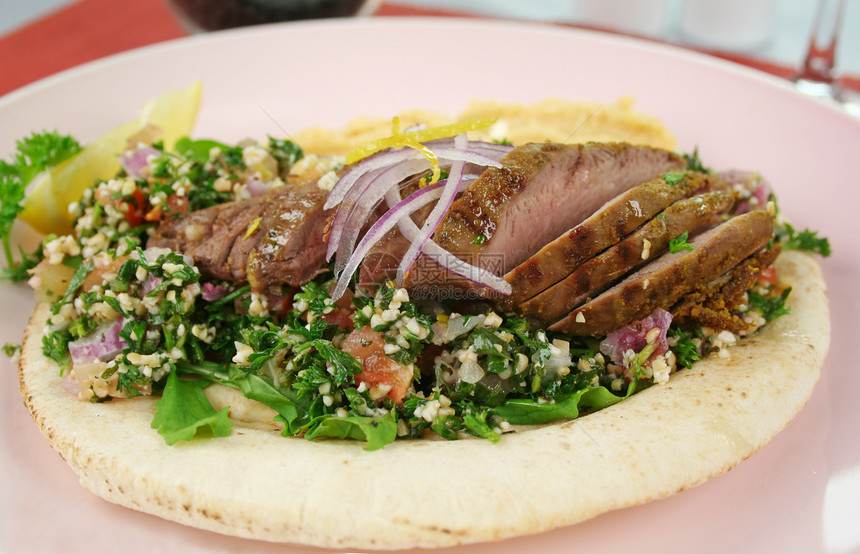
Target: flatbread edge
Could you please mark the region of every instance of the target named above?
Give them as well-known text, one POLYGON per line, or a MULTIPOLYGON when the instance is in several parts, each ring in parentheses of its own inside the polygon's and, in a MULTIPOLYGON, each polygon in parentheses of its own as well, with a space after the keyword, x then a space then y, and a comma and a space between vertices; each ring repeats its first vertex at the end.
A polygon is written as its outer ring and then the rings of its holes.
POLYGON ((578 419, 506 435, 495 445, 486 440, 440 441, 400 441, 370 453, 360 443, 336 440, 315 442, 279 436, 276 430, 237 424, 231 437, 169 445, 151 428, 153 397, 97 404, 81 402, 64 390, 56 365, 41 354, 42 325, 48 313, 47 305, 38 306, 26 330, 19 368, 22 398, 45 437, 79 476, 83 487, 112 502, 199 528, 242 537, 328 547, 375 548, 440 547, 537 533, 582 521, 605 512, 665 497, 724 473, 763 447, 803 408, 812 393, 829 346, 830 326, 825 283, 818 263, 807 254, 787 250, 777 262, 780 279, 794 288, 788 302, 792 311, 730 349, 730 358, 711 357, 675 374, 668 384, 648 389, 616 405, 578 419))

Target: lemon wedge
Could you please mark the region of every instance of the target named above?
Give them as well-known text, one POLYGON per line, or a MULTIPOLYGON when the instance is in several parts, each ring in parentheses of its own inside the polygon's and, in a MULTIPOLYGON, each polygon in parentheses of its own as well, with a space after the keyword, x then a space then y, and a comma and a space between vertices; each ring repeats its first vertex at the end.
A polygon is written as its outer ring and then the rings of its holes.
POLYGON ((157 127, 166 148, 171 148, 179 137, 190 135, 199 109, 202 87, 198 80, 183 89, 167 92, 144 105, 137 118, 110 131, 87 145, 78 153, 35 178, 28 192, 19 218, 40 232, 47 233, 66 234, 72 231, 73 216, 68 211, 69 204, 79 200, 84 190, 100 180, 107 180, 116 175, 120 167, 117 156, 126 149, 129 139, 146 128, 157 127))

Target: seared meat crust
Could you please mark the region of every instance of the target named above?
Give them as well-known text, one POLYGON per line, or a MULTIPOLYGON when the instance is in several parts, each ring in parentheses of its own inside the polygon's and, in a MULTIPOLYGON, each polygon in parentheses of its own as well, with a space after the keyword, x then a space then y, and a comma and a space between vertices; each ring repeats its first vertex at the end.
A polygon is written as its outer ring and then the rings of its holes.
POLYGON ((505 280, 512 284, 512 296, 499 300, 500 306, 509 311, 514 311, 525 301, 534 297, 570 275, 576 268, 604 250, 612 246, 674 202, 698 192, 726 189, 726 182, 709 175, 690 172, 679 182, 667 183, 661 176, 627 190, 609 201, 583 222, 562 234, 505 275, 505 280))
POLYGON ((760 274, 774 263, 781 250, 781 246, 775 245, 758 251, 727 273, 715 280, 697 287, 685 296, 670 310, 673 314, 675 322, 683 326, 705 326, 740 334, 748 332, 754 328, 753 324, 739 316, 735 310, 746 302, 745 295, 755 284, 760 274))
POLYGON ((727 272, 754 252, 767 244, 773 234, 773 218, 764 210, 757 210, 737 216, 694 238, 691 242, 693 250, 665 254, 592 300, 577 308, 561 320, 551 325, 548 329, 575 335, 603 336, 633 321, 643 318, 658 308, 669 309, 685 295, 699 284, 708 282, 727 272))
POLYGON ((677 201, 619 243, 582 264, 564 279, 520 306, 520 312, 550 323, 561 317, 590 297, 595 297, 613 282, 640 266, 644 265, 667 249, 670 241, 685 232, 692 234, 717 222, 734 205, 734 194, 722 191, 716 191, 677 201))

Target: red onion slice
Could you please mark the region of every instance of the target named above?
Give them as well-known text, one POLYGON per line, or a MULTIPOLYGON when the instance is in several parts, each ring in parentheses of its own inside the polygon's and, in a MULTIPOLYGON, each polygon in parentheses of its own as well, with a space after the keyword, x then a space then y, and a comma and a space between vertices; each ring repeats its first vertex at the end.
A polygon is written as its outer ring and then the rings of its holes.
MULTIPOLYGON (((510 283, 489 271, 465 262, 440 246, 429 238, 422 249, 423 254, 448 271, 466 279, 505 295, 510 295, 512 291, 510 283)), ((420 230, 411 218, 402 218, 398 223, 399 230, 410 242, 415 240, 420 230)), ((390 206, 400 201, 399 190, 395 189, 390 190, 386 195, 386 200, 390 206)))
POLYGON ((123 329, 126 319, 119 318, 99 327, 89 334, 68 344, 70 354, 74 365, 91 364, 94 360, 109 361, 115 358, 127 345, 126 341, 119 337, 119 332, 123 329))
MULTIPOLYGON (((456 197, 465 165, 463 162, 455 162, 450 169, 446 185, 439 200, 423 224, 417 237, 410 241, 410 246, 398 266, 396 277, 397 283, 401 287, 406 276, 429 238, 436 230, 456 197)), ((463 150, 467 145, 466 135, 462 134, 455 138, 454 144, 455 148, 463 150)))
POLYGON ((327 254, 327 260, 336 252, 335 272, 339 274, 348 259, 369 214, 390 187, 398 185, 401 181, 426 169, 428 165, 426 159, 401 162, 388 168, 370 172, 366 177, 362 177, 348 193, 338 208, 330 233, 327 254))
MULTIPOLYGON (((339 248, 346 225, 357 198, 354 198, 348 194, 353 191, 359 191, 359 194, 363 193, 378 174, 386 170, 386 168, 377 168, 360 176, 354 183, 352 188, 346 191, 344 196, 338 204, 329 234, 326 256, 326 260, 330 261, 332 257, 339 248)), ((328 210, 328 199, 325 206, 328 210)), ((331 192, 327 198, 331 199, 331 192)))
POLYGON ((636 353, 640 352, 648 344, 647 335, 653 329, 658 329, 658 335, 653 342, 656 347, 649 360, 664 353, 669 350, 667 334, 673 318, 667 310, 658 309, 648 316, 610 333, 601 343, 599 347, 602 353, 609 356, 612 361, 619 365, 624 365, 624 353, 630 350, 636 353))
MULTIPOLYGON (((384 152, 373 157, 385 157, 390 159, 392 154, 400 154, 407 157, 386 168, 376 168, 357 178, 350 190, 343 191, 343 196, 328 237, 327 257, 328 261, 336 252, 335 273, 340 273, 351 256, 359 234, 374 207, 391 188, 396 188, 402 180, 429 168, 430 164, 420 152, 414 151, 384 152)), ((481 166, 500 167, 500 163, 493 158, 472 152, 467 149, 458 149, 451 147, 445 147, 434 151, 441 164, 451 164, 459 161, 481 166)))
POLYGON ((120 154, 119 159, 120 164, 129 176, 134 179, 139 179, 144 177, 143 170, 148 167, 150 158, 158 157, 162 154, 158 150, 150 146, 145 146, 127 151, 120 154))
MULTIPOLYGON (((338 205, 346 197, 347 193, 361 176, 371 171, 390 167, 399 163, 411 160, 422 160, 426 161, 426 157, 419 151, 412 148, 406 148, 378 153, 362 160, 355 165, 341 177, 329 193, 324 208, 330 209, 338 205)), ((433 149, 440 163, 451 163, 458 160, 484 166, 501 167, 497 160, 498 154, 501 150, 494 147, 489 148, 490 155, 472 149, 465 151, 460 151, 446 144, 433 149)))
POLYGON ((447 181, 440 181, 432 185, 419 189, 403 200, 398 203, 375 222, 361 240, 347 262, 339 278, 331 297, 333 301, 338 300, 344 293, 352 276, 361 262, 375 244, 403 218, 408 218, 413 212, 430 202, 439 198, 443 193, 447 181))

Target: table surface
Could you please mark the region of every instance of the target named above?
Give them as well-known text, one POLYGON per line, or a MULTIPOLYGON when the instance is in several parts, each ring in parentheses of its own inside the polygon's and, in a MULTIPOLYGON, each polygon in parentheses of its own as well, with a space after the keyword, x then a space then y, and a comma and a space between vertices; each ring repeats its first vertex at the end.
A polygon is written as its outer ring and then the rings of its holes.
MULTIPOLYGON (((171 16, 163 0, 125 0, 121 3, 99 0, 3 0, 0 4, 0 95, 67 68, 121 51, 183 36, 188 34, 171 16), (50 42, 42 40, 46 35, 52 38, 50 42)), ((464 15, 548 21, 574 25, 607 28, 607 23, 590 19, 587 13, 589 2, 600 2, 604 5, 632 5, 629 0, 475 0, 397 0, 383 3, 377 15, 464 15)), ((771 33, 767 42, 745 50, 734 50, 707 45, 708 52, 789 78, 805 52, 816 3, 808 0, 754 0, 772 4, 771 33)), ((860 12, 860 2, 846 2, 842 32, 837 50, 837 66, 849 88, 860 88, 860 12)), ((684 34, 681 23, 686 0, 634 0, 639 7, 644 3, 665 5, 664 23, 658 32, 639 32, 654 39, 704 49, 684 34)), ((753 0, 741 4, 751 6, 753 0)))

